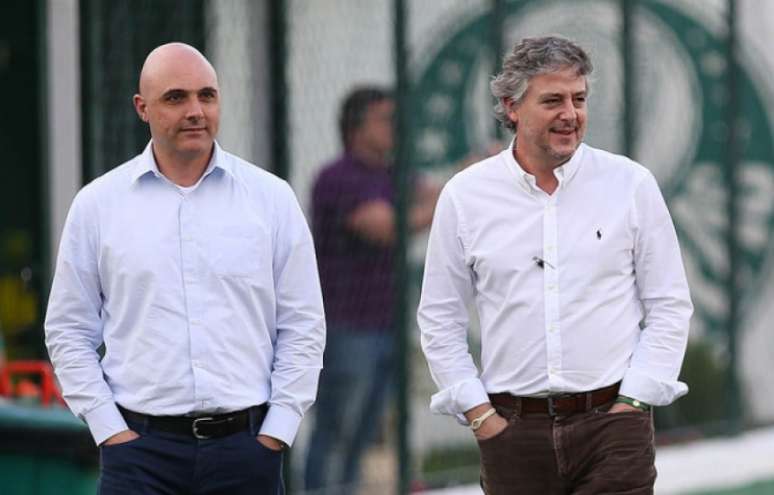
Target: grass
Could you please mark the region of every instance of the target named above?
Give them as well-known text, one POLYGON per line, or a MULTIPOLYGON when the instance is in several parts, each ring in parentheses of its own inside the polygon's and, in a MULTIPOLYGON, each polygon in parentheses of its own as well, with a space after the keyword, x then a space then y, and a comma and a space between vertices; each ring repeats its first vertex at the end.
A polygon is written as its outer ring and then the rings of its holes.
POLYGON ((729 489, 705 491, 690 492, 690 495, 769 495, 774 494, 774 480, 770 480, 766 481, 761 481, 739 487, 729 489))

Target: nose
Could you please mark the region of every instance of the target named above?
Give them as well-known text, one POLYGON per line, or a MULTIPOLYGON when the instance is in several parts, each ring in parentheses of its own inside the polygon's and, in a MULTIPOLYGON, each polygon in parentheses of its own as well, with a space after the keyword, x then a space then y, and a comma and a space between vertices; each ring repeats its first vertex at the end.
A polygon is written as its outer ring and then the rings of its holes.
POLYGON ((560 111, 559 118, 565 121, 574 121, 577 116, 577 110, 573 104, 572 99, 570 99, 565 101, 560 111))
POLYGON ((188 104, 186 110, 186 117, 187 119, 196 121, 202 118, 204 114, 203 113, 202 106, 198 99, 193 98, 188 104))

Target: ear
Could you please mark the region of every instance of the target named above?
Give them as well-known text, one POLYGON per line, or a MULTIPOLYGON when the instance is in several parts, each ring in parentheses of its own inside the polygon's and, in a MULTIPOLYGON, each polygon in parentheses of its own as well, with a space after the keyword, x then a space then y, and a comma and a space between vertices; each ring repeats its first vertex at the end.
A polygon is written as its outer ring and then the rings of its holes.
POLYGON ((147 110, 147 106, 145 101, 143 97, 139 94, 135 94, 133 97, 133 104, 136 111, 140 119, 144 122, 148 122, 147 110))
POLYGON ((502 98, 502 105, 507 109, 506 114, 511 121, 516 124, 518 123, 518 115, 519 117, 518 109, 519 105, 511 98, 502 98))

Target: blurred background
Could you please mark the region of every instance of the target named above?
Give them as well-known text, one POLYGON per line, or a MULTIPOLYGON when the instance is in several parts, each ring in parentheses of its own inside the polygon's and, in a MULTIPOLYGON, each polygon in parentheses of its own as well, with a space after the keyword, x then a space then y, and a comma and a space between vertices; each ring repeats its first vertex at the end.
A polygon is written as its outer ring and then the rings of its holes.
MULTIPOLYGON (((390 270, 394 290, 382 303, 394 316, 389 330, 394 351, 389 372, 362 379, 385 382, 391 393, 362 455, 358 477, 327 493, 403 493, 477 484, 479 452, 471 434, 451 418, 432 416, 427 405, 435 390, 419 348, 415 314, 427 232, 408 229, 415 182, 440 186, 462 166, 506 146, 510 138, 497 129, 488 83, 504 53, 520 37, 553 33, 573 38, 590 51, 594 65, 587 143, 631 156, 654 172, 666 197, 678 231, 696 309, 682 378, 692 391, 673 406, 656 410, 657 443, 669 459, 709 459, 711 442, 763 436, 774 424, 774 243, 774 84, 774 2, 761 0, 10 0, 0 3, 0 92, 3 96, 0 143, 5 164, 0 183, 0 487, 3 494, 94 493, 98 455, 85 427, 62 406, 47 362, 42 325, 59 235, 72 197, 82 185, 139 153, 150 138, 131 106, 141 64, 151 48, 168 41, 185 41, 203 50, 218 71, 222 95, 220 143, 225 148, 290 181, 311 222, 314 212, 312 192, 320 170, 342 153, 338 115, 343 101, 355 87, 374 86, 388 89, 395 105, 389 161, 398 223, 389 265, 374 256, 374 272, 390 270), (699 446, 688 455, 676 447, 699 446)), ((723 471, 723 461, 714 461, 694 487, 665 488, 657 493, 774 493, 774 451, 740 449, 735 461, 769 459, 753 473, 707 486, 711 470, 723 471)), ((311 410, 286 461, 288 493, 306 493, 304 466, 317 411, 311 410)), ((339 277, 368 277, 366 272, 342 272, 339 277)), ((477 329, 471 329, 471 348, 478 348, 477 329)))

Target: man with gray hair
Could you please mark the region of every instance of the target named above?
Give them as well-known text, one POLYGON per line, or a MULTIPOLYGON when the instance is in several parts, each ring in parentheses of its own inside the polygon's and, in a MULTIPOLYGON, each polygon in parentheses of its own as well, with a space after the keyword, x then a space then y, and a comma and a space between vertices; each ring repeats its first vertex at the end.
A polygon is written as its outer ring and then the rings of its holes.
POLYGON ((593 65, 583 49, 569 40, 554 36, 521 40, 505 58, 502 71, 491 83, 497 117, 515 136, 509 148, 462 171, 446 184, 438 203, 431 232, 418 317, 424 351, 439 391, 430 401, 433 412, 455 416, 472 429, 481 449, 481 485, 487 494, 652 494, 655 480, 652 407, 669 404, 688 391, 678 379, 693 310, 674 226, 653 174, 632 160, 582 144, 587 118, 588 77, 593 65), (481 376, 468 350, 469 306, 476 306, 481 326, 481 376))

